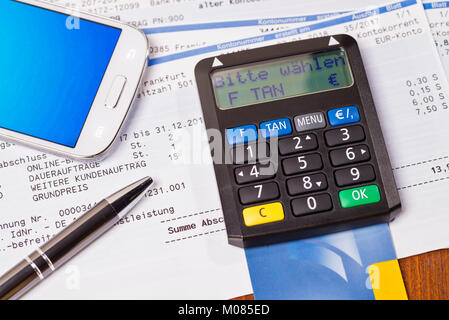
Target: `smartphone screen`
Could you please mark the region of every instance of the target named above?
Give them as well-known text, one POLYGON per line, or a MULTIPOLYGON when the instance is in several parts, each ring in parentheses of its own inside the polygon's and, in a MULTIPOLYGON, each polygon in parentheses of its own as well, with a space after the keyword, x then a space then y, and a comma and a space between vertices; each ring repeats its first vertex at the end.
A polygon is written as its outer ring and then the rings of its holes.
POLYGON ((0 0, 0 127, 73 148, 77 143, 121 33, 119 29, 11 0, 0 0))

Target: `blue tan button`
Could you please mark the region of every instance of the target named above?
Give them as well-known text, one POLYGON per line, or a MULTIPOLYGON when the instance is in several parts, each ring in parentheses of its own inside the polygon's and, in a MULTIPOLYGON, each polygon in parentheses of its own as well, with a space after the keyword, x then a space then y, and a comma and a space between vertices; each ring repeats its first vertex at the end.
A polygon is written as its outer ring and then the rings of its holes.
POLYGON ((292 133, 292 129, 290 121, 288 118, 282 118, 280 119, 274 120, 261 123, 260 126, 261 133, 263 138, 267 139, 280 136, 288 135, 292 133))
POLYGON ((244 221, 246 226, 252 226, 280 221, 284 219, 284 212, 282 204, 279 202, 272 203, 250 207, 243 210, 243 215, 244 221))
POLYGON ((346 124, 353 123, 360 121, 360 116, 358 110, 356 106, 346 106, 348 107, 343 107, 335 109, 328 111, 328 116, 330 125, 333 126, 337 126, 346 124))

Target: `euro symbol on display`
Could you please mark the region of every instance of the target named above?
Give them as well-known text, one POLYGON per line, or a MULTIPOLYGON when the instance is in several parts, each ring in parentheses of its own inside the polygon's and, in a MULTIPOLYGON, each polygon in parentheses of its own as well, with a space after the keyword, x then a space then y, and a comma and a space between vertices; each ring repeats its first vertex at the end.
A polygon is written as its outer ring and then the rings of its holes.
POLYGON ((336 73, 332 73, 329 77, 328 79, 330 84, 334 86, 339 86, 340 84, 337 80, 337 75, 336 73))

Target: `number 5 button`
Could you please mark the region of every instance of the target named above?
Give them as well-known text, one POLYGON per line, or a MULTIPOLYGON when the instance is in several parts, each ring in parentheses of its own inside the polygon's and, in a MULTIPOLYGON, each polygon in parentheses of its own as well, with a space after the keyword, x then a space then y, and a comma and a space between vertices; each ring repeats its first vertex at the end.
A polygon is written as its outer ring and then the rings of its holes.
POLYGON ((323 164, 320 154, 316 153, 308 154, 303 156, 288 158, 283 160, 282 164, 285 175, 290 175, 298 173, 311 171, 318 170, 322 168, 323 164))

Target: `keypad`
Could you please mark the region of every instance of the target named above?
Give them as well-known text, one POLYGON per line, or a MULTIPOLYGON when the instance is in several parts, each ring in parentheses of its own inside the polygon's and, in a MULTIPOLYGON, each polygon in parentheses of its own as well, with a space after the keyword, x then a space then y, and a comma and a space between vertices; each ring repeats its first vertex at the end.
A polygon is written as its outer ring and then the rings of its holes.
POLYGON ((267 121, 257 124, 250 124, 226 130, 228 143, 234 146, 231 151, 234 164, 234 177, 237 184, 238 199, 243 207, 243 215, 246 227, 283 221, 288 213, 294 220, 303 216, 330 212, 337 207, 344 210, 354 207, 372 204, 380 201, 380 191, 376 181, 375 168, 371 162, 371 151, 366 140, 367 133, 360 120, 361 115, 357 106, 343 106, 323 112, 308 113, 290 118, 281 118, 267 121), (270 150, 269 139, 278 138, 278 150, 270 150), (274 152, 279 158, 279 168, 272 162, 266 162, 274 152), (331 196, 336 187, 338 191, 335 197, 331 196))

